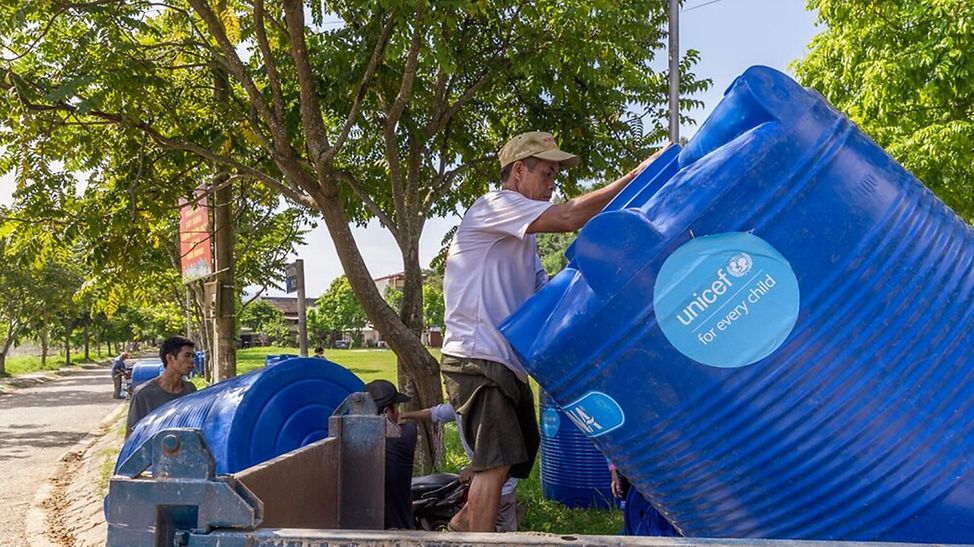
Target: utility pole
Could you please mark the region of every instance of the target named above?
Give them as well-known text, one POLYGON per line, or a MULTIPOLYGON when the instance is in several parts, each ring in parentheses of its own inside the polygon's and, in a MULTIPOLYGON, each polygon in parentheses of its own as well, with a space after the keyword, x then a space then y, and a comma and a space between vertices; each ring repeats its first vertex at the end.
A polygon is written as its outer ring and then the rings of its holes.
POLYGON ((296 260, 286 268, 286 293, 297 292, 299 340, 299 353, 301 357, 308 357, 308 350, 306 312, 305 278, 302 258, 296 260))
POLYGON ((669 140, 675 144, 679 144, 679 84, 680 76, 679 63, 680 59, 679 40, 679 0, 669 0, 669 7, 669 123, 669 140))

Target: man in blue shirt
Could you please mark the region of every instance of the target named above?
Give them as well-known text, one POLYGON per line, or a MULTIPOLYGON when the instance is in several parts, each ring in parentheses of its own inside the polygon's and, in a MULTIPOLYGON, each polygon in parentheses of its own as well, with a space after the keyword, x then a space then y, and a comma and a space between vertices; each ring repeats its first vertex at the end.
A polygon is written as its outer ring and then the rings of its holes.
POLYGON ((129 358, 128 352, 122 352, 119 356, 112 360, 112 364, 111 373, 114 385, 114 399, 121 399, 121 391, 122 381, 125 371, 125 360, 129 358))

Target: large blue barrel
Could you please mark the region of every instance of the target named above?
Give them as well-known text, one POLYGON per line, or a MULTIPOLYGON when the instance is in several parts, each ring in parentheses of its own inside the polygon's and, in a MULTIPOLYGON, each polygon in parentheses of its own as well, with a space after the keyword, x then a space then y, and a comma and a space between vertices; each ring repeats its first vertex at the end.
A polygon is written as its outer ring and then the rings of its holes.
POLYGON ((131 375, 131 387, 133 392, 137 387, 143 383, 154 379, 162 374, 164 367, 158 359, 153 360, 148 360, 138 361, 133 365, 131 375))
POLYGON ((501 329, 537 381, 567 413, 585 418, 586 430, 600 448, 676 527, 689 536, 789 538, 974 543, 974 232, 878 146, 816 94, 773 69, 753 66, 732 84, 720 105, 682 151, 674 150, 579 232, 569 266, 508 319, 501 329))
POLYGON ((540 474, 543 497, 573 508, 612 508, 615 504, 611 489, 611 477, 605 458, 586 435, 581 432, 547 394, 542 391, 540 395, 541 437, 541 451, 540 474))
POLYGON ((326 437, 328 433, 328 418, 350 393, 364 391, 364 383, 346 368, 320 358, 298 358, 229 379, 160 406, 138 423, 125 443, 118 457, 116 468, 138 447, 161 430, 177 427, 189 427, 201 430, 214 457, 218 473, 233 473, 326 437))
POLYGON ((265 367, 276 364, 280 363, 289 359, 299 358, 301 356, 294 354, 270 354, 265 356, 265 367))

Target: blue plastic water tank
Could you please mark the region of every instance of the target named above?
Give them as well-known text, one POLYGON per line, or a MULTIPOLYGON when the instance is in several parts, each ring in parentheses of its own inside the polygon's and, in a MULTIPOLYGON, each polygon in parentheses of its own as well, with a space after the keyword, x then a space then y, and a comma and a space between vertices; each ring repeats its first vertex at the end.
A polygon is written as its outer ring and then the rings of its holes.
POLYGON ((765 67, 752 67, 733 83, 714 112, 683 150, 673 150, 582 229, 572 248, 571 264, 508 319, 501 329, 537 381, 564 410, 582 420, 596 444, 677 528, 689 536, 974 543, 974 271, 974 232, 880 148, 813 91, 804 89, 785 75, 765 67))
POLYGON ((206 361, 205 352, 201 350, 194 351, 194 367, 192 372, 190 376, 206 376, 206 361))
POLYGON ((140 385, 145 382, 152 380, 161 375, 164 368, 157 358, 156 360, 137 361, 132 367, 131 380, 131 387, 133 392, 140 385))
POLYGON ((137 424, 119 454, 116 468, 138 447, 159 431, 174 427, 189 427, 201 430, 215 459, 217 473, 233 473, 326 437, 328 433, 328 418, 349 394, 364 390, 364 383, 349 370, 334 363, 320 358, 297 358, 241 375, 172 401, 157 408, 137 424))
POLYGON ((579 430, 551 398, 542 391, 540 395, 541 437, 540 451, 541 455, 540 470, 542 493, 545 498, 559 502, 568 507, 579 508, 608 508, 616 505, 611 490, 611 477, 605 457, 600 453, 589 438, 579 430))
POLYGON ((677 537, 681 535, 664 516, 659 513, 635 488, 630 488, 623 507, 624 521, 624 534, 632 536, 652 536, 677 537))
POLYGON ((265 357, 265 367, 272 365, 277 364, 286 360, 295 358, 299 358, 301 356, 294 354, 270 354, 265 357))

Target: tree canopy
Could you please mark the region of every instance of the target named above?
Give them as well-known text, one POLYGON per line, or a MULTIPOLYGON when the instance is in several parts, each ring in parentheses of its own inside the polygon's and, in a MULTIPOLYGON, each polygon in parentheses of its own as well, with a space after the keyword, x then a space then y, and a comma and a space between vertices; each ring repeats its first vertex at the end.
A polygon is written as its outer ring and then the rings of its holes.
MULTIPOLYGON (((0 138, 9 148, 0 167, 15 168, 22 177, 44 158, 63 159, 71 170, 105 169, 104 143, 121 142, 129 149, 124 167, 137 175, 144 142, 173 153, 176 165, 202 164, 254 182, 322 215, 352 289, 369 318, 399 357, 417 404, 429 406, 442 399, 437 363, 419 341, 423 311, 419 242, 427 217, 450 213, 469 204, 497 179, 496 151, 511 134, 544 128, 584 158, 583 166, 563 175, 561 186, 571 196, 585 180, 614 177, 636 164, 665 138, 667 77, 650 66, 665 44, 665 0, 507 0, 419 2, 344 0, 326 3, 295 0, 178 0, 162 4, 143 0, 100 0, 81 4, 7 3, 0 6, 0 43, 5 51, 0 64, 0 118, 7 129, 0 138), (391 233, 398 245, 406 277, 401 314, 395 313, 378 294, 349 226, 375 218, 391 233)), ((681 61, 682 113, 694 105, 693 94, 710 85, 692 72, 698 54, 691 49, 681 61)), ((152 194, 156 186, 133 190, 152 194)))
POLYGON ((808 8, 818 10, 819 21, 828 27, 811 41, 809 55, 795 65, 800 82, 818 90, 930 188, 968 222, 974 221, 974 57, 974 3, 967 0, 913 0, 906 2, 879 0, 852 2, 840 0, 808 0, 808 8))

